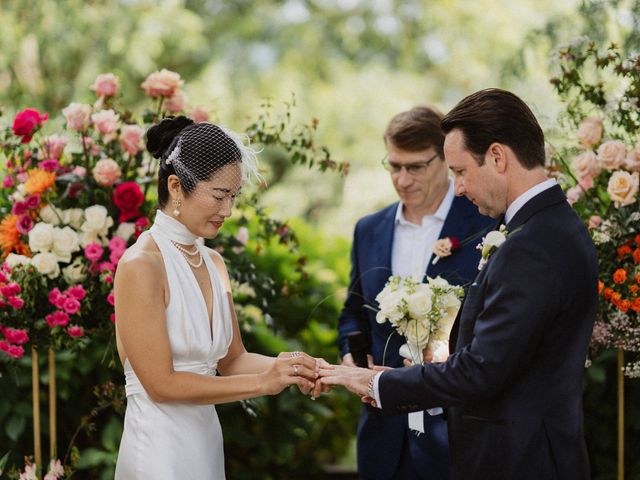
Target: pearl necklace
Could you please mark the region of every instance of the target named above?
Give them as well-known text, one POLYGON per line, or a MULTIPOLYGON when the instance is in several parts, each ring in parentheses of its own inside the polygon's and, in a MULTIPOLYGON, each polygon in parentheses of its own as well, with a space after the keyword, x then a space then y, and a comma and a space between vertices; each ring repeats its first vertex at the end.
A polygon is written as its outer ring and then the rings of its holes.
POLYGON ((192 252, 183 247, 172 239, 171 243, 175 246, 185 259, 190 266, 194 268, 198 268, 202 265, 203 261, 203 257, 199 250, 197 246, 195 246, 195 250, 192 252), (193 261, 188 257, 198 255, 199 253, 199 258, 197 261, 193 261))

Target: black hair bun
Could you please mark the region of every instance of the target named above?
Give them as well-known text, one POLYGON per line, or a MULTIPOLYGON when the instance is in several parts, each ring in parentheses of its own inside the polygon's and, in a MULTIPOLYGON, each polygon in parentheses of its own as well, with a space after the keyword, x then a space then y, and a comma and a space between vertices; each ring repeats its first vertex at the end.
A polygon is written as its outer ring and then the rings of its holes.
POLYGON ((155 158, 160 158, 167 150, 177 135, 186 127, 195 124, 193 120, 185 116, 180 116, 176 117, 165 117, 160 123, 156 124, 149 128, 146 134, 146 147, 149 152, 155 158))

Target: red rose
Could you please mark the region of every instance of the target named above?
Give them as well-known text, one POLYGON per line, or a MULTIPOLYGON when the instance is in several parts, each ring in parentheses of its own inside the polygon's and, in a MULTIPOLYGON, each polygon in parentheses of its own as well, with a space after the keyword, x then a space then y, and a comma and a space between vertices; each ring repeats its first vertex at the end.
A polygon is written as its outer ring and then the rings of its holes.
POLYGON ((150 222, 149 221, 147 217, 141 217, 135 222, 134 227, 135 227, 134 236, 136 240, 143 232, 148 226, 150 222))
POLYGON ((115 187, 113 194, 113 201, 120 211, 120 215, 119 222, 122 223, 141 215, 139 208, 144 201, 144 196, 139 186, 136 182, 128 181, 130 182, 122 182, 115 187))
POLYGON ((48 119, 48 113, 41 113, 37 110, 28 108, 17 114, 14 120, 12 128, 15 135, 22 137, 22 143, 28 143, 31 139, 34 132, 37 128, 41 127, 44 122, 48 119))

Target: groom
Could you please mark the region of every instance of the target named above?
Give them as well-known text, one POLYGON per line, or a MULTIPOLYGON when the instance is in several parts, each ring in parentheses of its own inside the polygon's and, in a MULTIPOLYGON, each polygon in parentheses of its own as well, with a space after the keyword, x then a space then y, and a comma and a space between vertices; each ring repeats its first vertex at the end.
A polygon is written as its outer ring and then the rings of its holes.
POLYGON ((445 159, 455 178, 456 194, 467 196, 481 212, 496 218, 503 216, 507 232, 506 241, 490 251, 486 262, 468 291, 457 320, 458 331, 455 352, 444 362, 378 372, 353 367, 335 366, 320 370, 325 384, 341 384, 389 413, 403 413, 442 405, 449 407, 449 431, 453 479, 589 479, 589 467, 583 434, 582 387, 584 364, 595 316, 597 299, 597 256, 584 224, 570 207, 560 187, 545 175, 544 137, 541 128, 527 105, 514 94, 498 89, 486 89, 464 98, 443 120, 445 159))

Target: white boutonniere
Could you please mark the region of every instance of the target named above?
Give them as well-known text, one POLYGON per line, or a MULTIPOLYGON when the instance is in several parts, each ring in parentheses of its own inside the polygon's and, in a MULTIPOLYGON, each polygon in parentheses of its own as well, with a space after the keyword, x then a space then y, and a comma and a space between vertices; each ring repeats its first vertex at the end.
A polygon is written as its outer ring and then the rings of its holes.
POLYGON ((477 245, 477 249, 481 250, 481 259, 478 266, 478 270, 481 270, 487 262, 489 258, 493 253, 496 250, 505 242, 509 234, 509 233, 506 229, 505 225, 501 225, 498 230, 491 231, 483 238, 481 243, 477 245))

